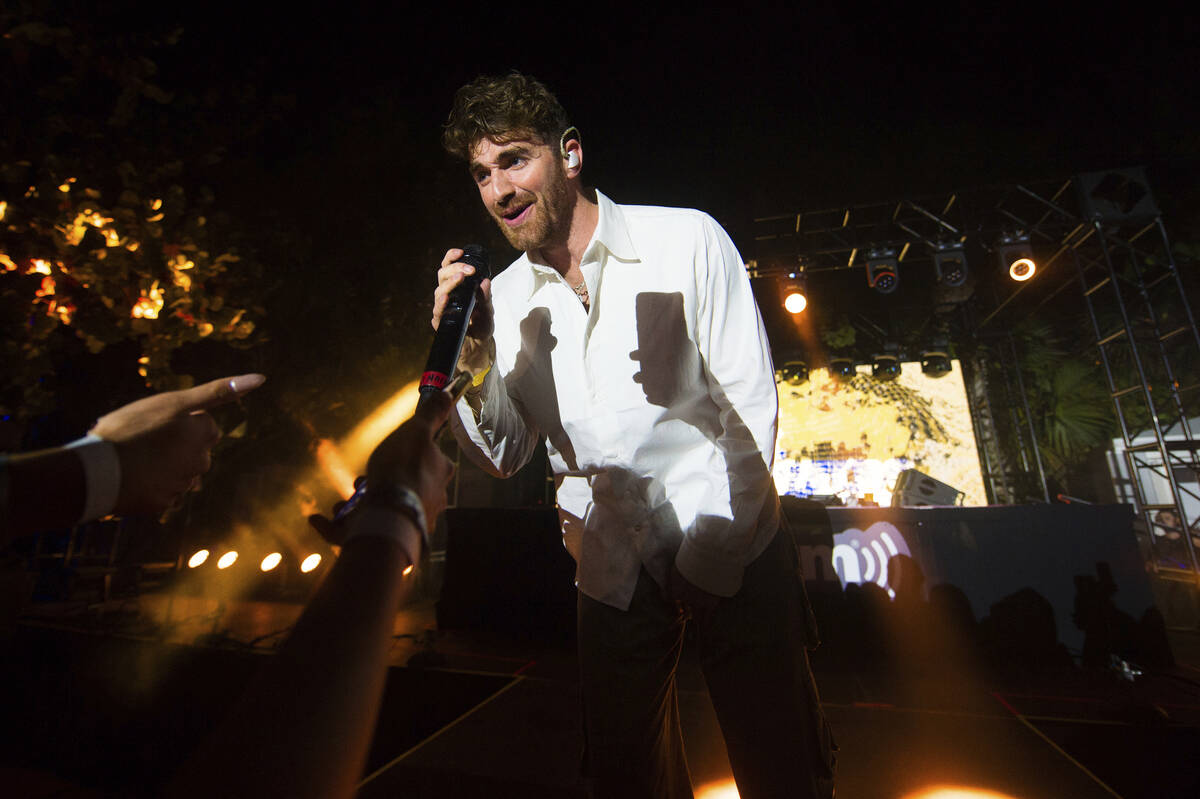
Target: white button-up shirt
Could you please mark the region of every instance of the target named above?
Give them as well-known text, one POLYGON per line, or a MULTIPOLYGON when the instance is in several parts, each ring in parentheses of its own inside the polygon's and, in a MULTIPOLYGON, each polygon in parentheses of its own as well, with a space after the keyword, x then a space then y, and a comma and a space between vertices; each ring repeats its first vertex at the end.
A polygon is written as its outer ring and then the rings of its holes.
POLYGON ((663 586, 673 561, 688 580, 711 593, 730 597, 740 588, 743 568, 765 549, 778 528, 778 501, 771 475, 778 402, 767 338, 739 252, 722 228, 708 215, 695 210, 616 205, 598 192, 599 222, 580 264, 590 292, 589 310, 557 271, 522 256, 493 280, 496 360, 477 395, 461 401, 452 424, 465 453, 490 473, 506 478, 525 464, 543 435, 556 479, 558 508, 566 546, 577 562, 577 585, 587 596, 622 609, 628 608, 642 565, 663 586))

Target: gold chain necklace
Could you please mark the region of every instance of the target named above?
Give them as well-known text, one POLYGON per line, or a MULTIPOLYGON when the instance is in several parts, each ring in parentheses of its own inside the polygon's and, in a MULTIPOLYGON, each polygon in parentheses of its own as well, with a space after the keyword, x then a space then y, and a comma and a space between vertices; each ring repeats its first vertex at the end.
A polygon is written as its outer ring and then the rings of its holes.
POLYGON ((589 304, 589 295, 586 280, 583 280, 576 286, 571 287, 581 301, 585 306, 589 304))

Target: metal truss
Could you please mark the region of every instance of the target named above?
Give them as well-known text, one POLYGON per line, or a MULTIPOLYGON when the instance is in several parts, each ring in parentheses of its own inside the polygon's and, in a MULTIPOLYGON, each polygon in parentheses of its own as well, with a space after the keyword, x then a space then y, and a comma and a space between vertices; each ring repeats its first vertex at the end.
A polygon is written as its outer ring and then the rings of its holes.
POLYGON ((1200 445, 1193 427, 1200 386, 1193 373, 1183 382, 1179 362, 1200 363, 1200 335, 1162 218, 1154 208, 1140 214, 1116 214, 1102 210, 1092 214, 1086 235, 1080 235, 1071 253, 1091 320, 1096 349, 1103 366, 1123 440, 1125 474, 1138 513, 1144 523, 1151 565, 1159 578, 1197 583, 1200 572, 1196 542, 1200 535, 1200 464, 1197 457, 1200 445))
POLYGON ((756 248, 765 255, 759 259, 760 269, 771 270, 770 264, 789 263, 790 257, 797 256, 807 272, 860 268, 865 265, 866 254, 872 249, 894 249, 900 263, 923 258, 940 242, 961 241, 964 236, 961 222, 954 223, 957 194, 946 196, 847 206, 815 211, 800 212, 756 219, 756 248))
POLYGON ((1040 477, 1046 500, 1045 477, 1010 332, 1016 322, 1033 315, 1068 289, 1081 294, 1092 322, 1092 351, 1103 369, 1124 443, 1130 497, 1145 526, 1149 561, 1163 578, 1200 582, 1200 569, 1192 529, 1200 542, 1200 444, 1192 424, 1200 399, 1200 383, 1182 380, 1179 365, 1183 358, 1200 365, 1200 333, 1159 212, 1142 169, 1132 168, 1086 174, 1067 179, 992 186, 940 195, 777 215, 756 220, 757 261, 751 275, 766 276, 801 267, 807 272, 864 268, 866 254, 873 249, 893 249, 907 274, 917 268, 932 270, 938 247, 962 246, 972 271, 965 335, 987 342, 999 357, 1000 375, 988 375, 978 362, 975 382, 1000 379, 1007 408, 998 409, 974 395, 972 411, 993 501, 1014 501, 1012 469, 1040 477), (1038 263, 1034 278, 1017 284, 999 276, 1000 242, 1005 235, 1026 237, 1038 263), (1006 467, 985 444, 996 444, 996 426, 1008 427, 1018 453, 1018 462, 1006 467), (1183 536, 1168 554, 1162 512, 1174 513, 1183 536))

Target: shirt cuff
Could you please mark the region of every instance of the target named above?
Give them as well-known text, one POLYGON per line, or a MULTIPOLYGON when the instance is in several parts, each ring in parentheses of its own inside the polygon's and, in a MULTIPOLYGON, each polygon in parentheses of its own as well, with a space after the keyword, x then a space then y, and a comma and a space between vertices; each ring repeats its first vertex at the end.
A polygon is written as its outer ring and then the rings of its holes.
POLYGON ((121 477, 120 461, 114 444, 90 433, 84 437, 65 445, 65 449, 73 451, 80 460, 84 470, 86 496, 82 513, 78 524, 112 514, 118 500, 121 477))

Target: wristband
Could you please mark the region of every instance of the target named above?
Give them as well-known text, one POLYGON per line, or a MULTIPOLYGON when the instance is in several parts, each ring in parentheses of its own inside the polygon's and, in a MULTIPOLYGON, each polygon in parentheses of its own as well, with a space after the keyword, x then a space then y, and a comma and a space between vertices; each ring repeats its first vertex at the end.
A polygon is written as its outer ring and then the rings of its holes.
POLYGON ((397 483, 385 483, 369 486, 365 499, 365 505, 370 506, 382 507, 409 517, 420 532, 424 540, 428 536, 427 525, 423 505, 418 494, 413 490, 397 483))
POLYGON ((120 462, 115 447, 112 443, 92 434, 88 435, 68 444, 64 448, 74 451, 79 458, 84 470, 85 480, 85 499, 83 511, 77 522, 81 523, 109 515, 115 507, 118 497, 121 479, 120 462))
POLYGON ((380 512, 401 515, 409 519, 419 532, 421 541, 419 554, 409 553, 411 562, 415 565, 428 549, 428 533, 424 509, 419 497, 414 490, 398 484, 387 483, 373 486, 366 492, 356 513, 345 543, 357 537, 369 536, 386 537, 404 545, 404 534, 385 517, 379 516, 380 512))

